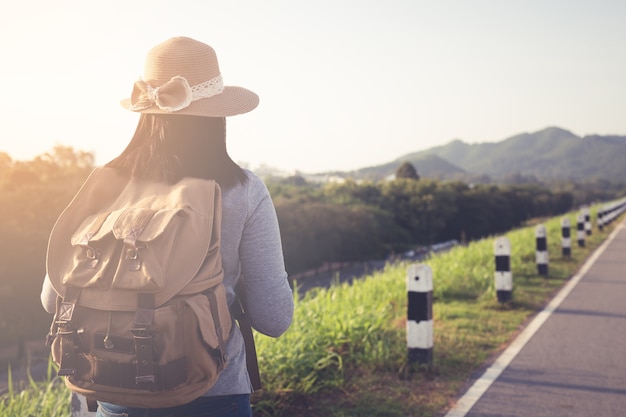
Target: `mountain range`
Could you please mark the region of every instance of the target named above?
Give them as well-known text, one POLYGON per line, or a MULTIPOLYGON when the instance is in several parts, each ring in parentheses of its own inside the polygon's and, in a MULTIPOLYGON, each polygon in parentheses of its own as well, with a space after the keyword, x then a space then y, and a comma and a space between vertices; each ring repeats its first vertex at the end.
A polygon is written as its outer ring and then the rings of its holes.
POLYGON ((407 154, 387 163, 342 173, 334 173, 340 176, 348 176, 358 179, 379 180, 393 176, 397 168, 404 162, 410 162, 417 170, 421 178, 454 179, 469 181, 491 182, 550 181, 569 180, 580 181, 602 179, 612 181, 626 180, 626 136, 611 136, 589 135, 580 137, 567 130, 557 127, 549 127, 533 133, 521 133, 498 142, 469 144, 460 140, 454 140, 445 145, 407 154))

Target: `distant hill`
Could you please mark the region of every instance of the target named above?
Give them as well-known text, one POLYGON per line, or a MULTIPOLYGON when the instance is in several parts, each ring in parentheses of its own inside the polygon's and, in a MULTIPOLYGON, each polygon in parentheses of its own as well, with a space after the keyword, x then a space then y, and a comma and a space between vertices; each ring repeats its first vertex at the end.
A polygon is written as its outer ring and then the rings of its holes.
POLYGON ((441 179, 457 178, 464 177, 468 172, 451 163, 445 159, 435 154, 413 154, 411 158, 404 157, 382 165, 360 169, 353 172, 354 176, 360 179, 376 180, 394 176, 397 169, 402 162, 407 161, 411 162, 418 170, 418 174, 422 177, 441 179))
POLYGON ((420 176, 425 178, 473 180, 477 179, 490 180, 494 182, 507 182, 515 178, 535 178, 540 181, 557 180, 580 180, 589 179, 626 180, 626 136, 605 136, 593 135, 580 137, 566 130, 556 127, 550 127, 534 133, 522 133, 494 143, 469 144, 457 139, 445 145, 405 155, 385 164, 360 169, 343 175, 361 179, 378 180, 393 176, 398 166, 405 161, 412 163, 420 176))

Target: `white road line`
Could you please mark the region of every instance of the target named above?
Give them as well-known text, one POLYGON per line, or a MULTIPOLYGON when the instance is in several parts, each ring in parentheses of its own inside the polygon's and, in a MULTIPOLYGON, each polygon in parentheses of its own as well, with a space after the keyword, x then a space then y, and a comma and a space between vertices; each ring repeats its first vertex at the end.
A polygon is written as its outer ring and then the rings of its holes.
POLYGON ((596 250, 579 271, 562 289, 551 301, 530 323, 512 343, 469 389, 458 401, 456 405, 444 417, 464 417, 521 350, 579 282, 614 238, 620 229, 625 227, 622 221, 613 231, 604 243, 596 250))

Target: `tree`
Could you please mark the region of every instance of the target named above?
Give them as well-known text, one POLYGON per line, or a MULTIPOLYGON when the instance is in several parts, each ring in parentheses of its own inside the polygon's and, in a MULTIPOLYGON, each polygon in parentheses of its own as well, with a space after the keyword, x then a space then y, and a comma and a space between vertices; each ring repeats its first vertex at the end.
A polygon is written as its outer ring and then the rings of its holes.
POLYGON ((48 326, 50 319, 38 303, 35 303, 41 290, 41 284, 46 271, 45 261, 48 237, 57 217, 72 198, 93 167, 93 155, 66 147, 57 147, 51 152, 37 157, 29 161, 12 161, 6 153, 0 151, 0 346, 15 342, 21 337, 30 338, 37 334, 43 334, 48 326))
POLYGON ((401 178, 406 179, 410 179, 419 180, 419 176, 417 170, 410 162, 406 161, 400 165, 396 171, 395 175, 397 179, 401 178))

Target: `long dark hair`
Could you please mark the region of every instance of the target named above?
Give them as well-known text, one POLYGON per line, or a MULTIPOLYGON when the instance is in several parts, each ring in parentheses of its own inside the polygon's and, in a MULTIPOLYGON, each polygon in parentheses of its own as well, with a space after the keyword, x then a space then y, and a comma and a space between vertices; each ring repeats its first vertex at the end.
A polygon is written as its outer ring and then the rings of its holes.
POLYGON ((246 181, 246 174, 229 156, 226 147, 226 118, 218 118, 182 115, 141 114, 134 136, 121 154, 106 165, 117 169, 128 175, 160 182, 175 183, 185 177, 215 179, 222 188, 228 188, 246 181))

